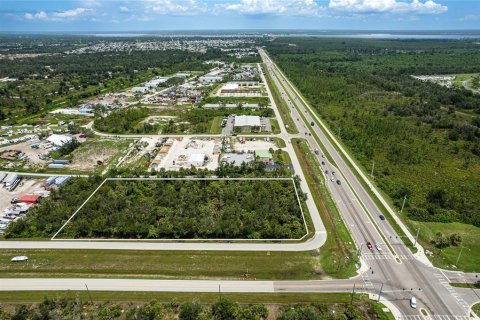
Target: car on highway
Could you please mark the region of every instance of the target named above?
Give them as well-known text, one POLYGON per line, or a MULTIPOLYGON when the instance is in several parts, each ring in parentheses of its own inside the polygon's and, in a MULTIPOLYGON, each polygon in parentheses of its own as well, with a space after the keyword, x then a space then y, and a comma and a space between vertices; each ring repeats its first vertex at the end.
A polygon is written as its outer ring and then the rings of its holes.
POLYGON ((366 244, 368 249, 371 251, 373 251, 373 247, 371 243, 372 242, 367 242, 366 244))
POLYGON ((316 148, 314 151, 316 155, 319 155, 319 150, 316 148))
POLYGON ((379 216, 380 220, 385 220, 385 217, 384 216, 380 214, 379 216))
POLYGON ((375 244, 375 247, 378 251, 382 251, 382 248, 377 244, 375 244))
POLYGON ((323 165, 325 165, 325 162, 323 161, 320 163, 323 165))
POLYGON ((335 181, 334 177, 332 177, 331 180, 333 183, 335 181))
POLYGON ((338 180, 335 182, 339 185, 341 185, 341 181, 339 180, 338 180))
POLYGON ((310 126, 314 126, 315 123, 313 121, 310 123, 312 125, 310 126))

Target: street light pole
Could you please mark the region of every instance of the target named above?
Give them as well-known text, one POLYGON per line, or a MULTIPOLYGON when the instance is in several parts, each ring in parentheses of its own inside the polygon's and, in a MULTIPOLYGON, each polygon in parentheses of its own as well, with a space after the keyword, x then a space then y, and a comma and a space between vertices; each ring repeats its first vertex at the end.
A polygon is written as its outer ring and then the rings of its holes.
POLYGON ((416 235, 415 241, 413 246, 416 246, 418 239, 419 235, 420 227, 418 227, 416 235))
POLYGON ((407 196, 405 195, 402 205, 400 213, 401 212, 402 213, 406 202, 407 196))
POLYGON ((455 265, 457 266, 461 255, 464 248, 464 246, 462 246, 459 254, 456 261, 455 265))
POLYGON ((384 284, 382 281, 381 285, 380 292, 379 290, 378 298, 377 302, 379 302, 381 297, 381 295, 383 288, 384 284))

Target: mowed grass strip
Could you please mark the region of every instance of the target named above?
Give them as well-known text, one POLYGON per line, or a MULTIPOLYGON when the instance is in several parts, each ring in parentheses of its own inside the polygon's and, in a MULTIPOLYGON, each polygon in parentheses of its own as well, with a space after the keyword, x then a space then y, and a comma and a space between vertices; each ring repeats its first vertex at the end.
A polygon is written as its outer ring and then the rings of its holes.
POLYGON ((112 250, 35 250, 0 250, 0 278, 29 277, 85 277, 108 278, 188 279, 245 279, 270 280, 321 279, 315 272, 315 258, 312 252, 241 252, 189 251, 146 251, 112 250), (10 263, 11 258, 19 255, 25 255, 30 258, 26 263, 10 263))
POLYGON ((346 278, 356 274, 355 261, 356 263, 355 246, 349 232, 344 223, 328 191, 318 162, 306 143, 305 139, 292 139, 292 143, 303 170, 317 207, 320 213, 328 235, 326 242, 320 249, 320 253, 319 260, 322 271, 333 277, 340 278, 346 278))
MULTIPOLYGON (((308 303, 350 303, 351 299, 351 294, 347 293, 248 293, 194 293, 168 292, 146 292, 88 291, 0 291, 0 300, 2 304, 25 303, 41 302, 46 298, 78 298, 84 301, 92 300, 96 302, 147 302, 154 299, 160 302, 167 303, 173 300, 179 303, 193 301, 198 301, 202 304, 208 304, 216 302, 220 297, 243 304, 258 304, 262 303, 283 304, 308 303)), ((365 301, 366 296, 362 295, 357 295, 353 301, 365 301)))

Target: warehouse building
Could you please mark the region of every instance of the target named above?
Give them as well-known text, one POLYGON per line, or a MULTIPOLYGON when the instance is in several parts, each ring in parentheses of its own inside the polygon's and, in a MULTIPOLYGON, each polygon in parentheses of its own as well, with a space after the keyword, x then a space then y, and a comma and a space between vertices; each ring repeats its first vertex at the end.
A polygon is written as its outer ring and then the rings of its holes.
POLYGON ((261 121, 259 116, 258 116, 239 115, 241 116, 235 116, 234 118, 234 122, 233 126, 235 131, 246 132, 261 132, 263 128, 261 121))
POLYGON ((68 136, 56 134, 53 134, 46 139, 46 140, 52 144, 58 147, 60 147, 67 143, 71 142, 72 140, 72 138, 68 136))

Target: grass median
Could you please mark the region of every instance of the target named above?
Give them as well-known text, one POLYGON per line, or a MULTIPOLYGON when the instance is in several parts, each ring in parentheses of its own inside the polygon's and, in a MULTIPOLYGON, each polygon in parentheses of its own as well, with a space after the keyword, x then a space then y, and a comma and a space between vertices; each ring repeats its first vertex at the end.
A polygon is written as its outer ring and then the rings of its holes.
POLYGON ((356 265, 355 246, 350 234, 343 221, 333 200, 328 191, 324 181, 323 175, 320 171, 320 166, 305 140, 301 139, 292 139, 292 143, 301 166, 312 194, 316 205, 319 210, 323 222, 327 231, 327 238, 326 243, 319 249, 319 260, 322 271, 332 277, 339 278, 346 278, 356 275, 356 265))

